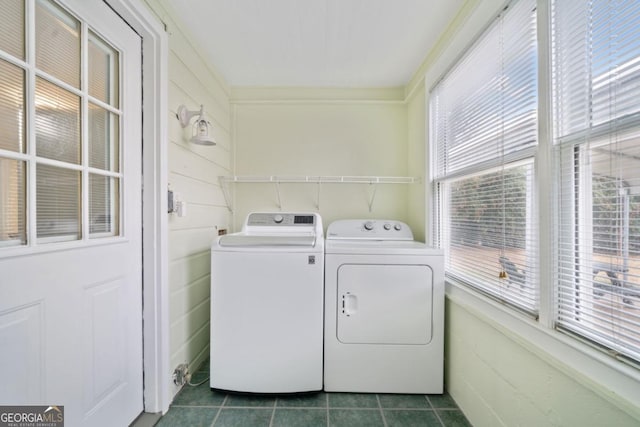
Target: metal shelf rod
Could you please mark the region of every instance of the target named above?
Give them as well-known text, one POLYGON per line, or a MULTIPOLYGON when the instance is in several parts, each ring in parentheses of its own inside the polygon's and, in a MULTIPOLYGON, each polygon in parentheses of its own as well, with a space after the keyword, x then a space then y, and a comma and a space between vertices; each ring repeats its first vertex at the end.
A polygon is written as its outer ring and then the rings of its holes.
POLYGON ((417 177, 372 176, 272 176, 221 176, 219 180, 228 183, 321 183, 336 183, 387 184, 416 184, 421 182, 421 178, 417 177))
POLYGON ((321 184, 368 184, 373 185, 373 190, 369 199, 369 210, 371 213, 376 194, 377 184, 417 184, 421 183, 421 177, 375 176, 272 176, 250 176, 220 176, 219 180, 228 209, 232 212, 231 194, 229 190, 229 185, 235 183, 268 183, 276 185, 277 204, 280 210, 282 210, 282 202, 280 190, 280 184, 293 183, 313 183, 318 185, 316 205, 319 210, 320 206, 320 190, 321 184))

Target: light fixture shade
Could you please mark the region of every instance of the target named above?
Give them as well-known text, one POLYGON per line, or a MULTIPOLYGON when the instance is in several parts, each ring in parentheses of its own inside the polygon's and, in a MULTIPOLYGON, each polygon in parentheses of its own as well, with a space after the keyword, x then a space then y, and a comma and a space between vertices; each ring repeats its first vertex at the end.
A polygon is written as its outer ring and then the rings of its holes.
POLYGON ((216 141, 213 137, 209 135, 209 127, 210 123, 204 119, 202 115, 194 123, 192 129, 192 136, 190 142, 195 144, 209 146, 216 145, 216 141))
POLYGON ((192 127, 192 135, 189 141, 192 143, 199 145, 211 146, 216 145, 216 141, 209 133, 209 129, 210 123, 204 117, 204 110, 202 104, 199 111, 190 111, 183 105, 179 105, 176 115, 180 123, 183 128, 187 126, 192 118, 197 116, 198 118, 194 123, 192 127))

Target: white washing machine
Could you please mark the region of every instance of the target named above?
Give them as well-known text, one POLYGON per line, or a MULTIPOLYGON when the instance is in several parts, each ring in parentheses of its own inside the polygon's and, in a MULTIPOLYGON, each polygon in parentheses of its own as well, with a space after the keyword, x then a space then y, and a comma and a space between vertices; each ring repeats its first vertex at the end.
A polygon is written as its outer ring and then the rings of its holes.
POLYGON ((291 393, 322 390, 323 372, 323 295, 324 239, 320 215, 311 213, 252 213, 247 217, 241 232, 222 236, 214 242, 211 252, 211 295, 210 388, 220 390, 253 393, 291 393))
POLYGON ((349 392, 439 394, 443 392, 444 309, 444 264, 442 251, 413 240, 412 232, 404 222, 385 220, 338 220, 328 227, 325 245, 325 310, 324 387, 326 391, 349 392))

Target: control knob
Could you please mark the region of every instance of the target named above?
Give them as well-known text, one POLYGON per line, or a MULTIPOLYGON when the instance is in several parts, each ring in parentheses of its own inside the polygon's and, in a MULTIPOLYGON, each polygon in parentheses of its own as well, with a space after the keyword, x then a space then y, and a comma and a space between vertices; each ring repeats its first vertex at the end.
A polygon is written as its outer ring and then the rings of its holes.
POLYGON ((396 231, 400 231, 401 230, 401 226, 400 224, 396 224, 395 223, 394 228, 396 231))
POLYGON ((391 228, 391 224, 387 223, 385 223, 383 227, 384 227, 385 230, 390 230, 391 228))
POLYGON ((373 222, 369 221, 368 221, 364 223, 364 226, 365 230, 369 231, 373 230, 374 226, 373 222))
POLYGON ((284 219, 283 215, 277 214, 273 217, 273 221, 277 224, 281 224, 284 219))

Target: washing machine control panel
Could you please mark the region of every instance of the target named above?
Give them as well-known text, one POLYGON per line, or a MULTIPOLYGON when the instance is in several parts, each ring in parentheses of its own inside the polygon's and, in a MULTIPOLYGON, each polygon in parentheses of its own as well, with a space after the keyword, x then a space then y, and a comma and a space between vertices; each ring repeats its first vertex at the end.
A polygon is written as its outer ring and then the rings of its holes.
POLYGON ((327 231, 327 239, 359 239, 382 240, 413 240, 413 235, 409 226, 401 221, 391 220, 379 220, 339 220, 330 224, 327 231))
POLYGON ((254 227, 267 226, 308 226, 313 227, 316 223, 316 215, 312 214, 275 213, 251 213, 247 219, 246 225, 254 227))

